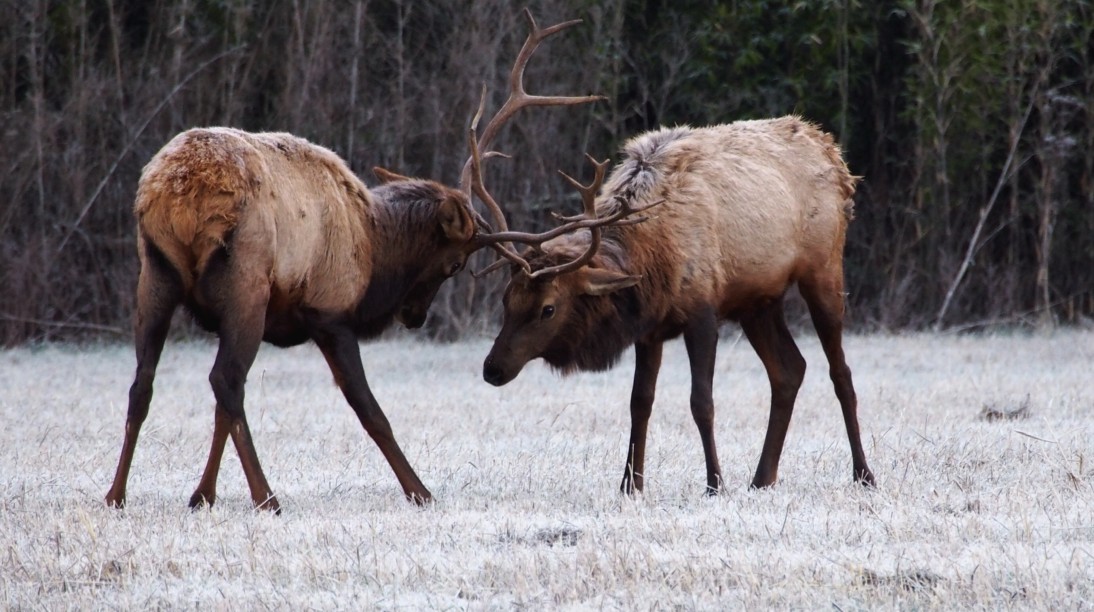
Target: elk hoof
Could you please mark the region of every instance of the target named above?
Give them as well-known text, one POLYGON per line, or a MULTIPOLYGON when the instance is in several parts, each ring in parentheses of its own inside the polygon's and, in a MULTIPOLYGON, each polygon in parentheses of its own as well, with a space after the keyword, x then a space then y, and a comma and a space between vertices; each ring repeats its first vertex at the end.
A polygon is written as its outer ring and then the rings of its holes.
POLYGON ((105 498, 105 503, 108 508, 121 509, 125 507, 125 497, 115 497, 109 494, 105 498))
POLYGON ((411 492, 406 494, 407 499, 419 507, 423 507, 433 502, 434 501, 433 497, 429 491, 425 490, 421 492, 411 492))
POLYGON ((635 474, 629 468, 625 473, 620 486, 620 492, 626 496, 633 497, 637 494, 642 493, 644 483, 641 474, 635 474))
POLYGON ((275 516, 281 516, 281 509, 278 501, 275 496, 271 495, 260 503, 255 503, 256 510, 272 512, 275 516))
POLYGON ((195 511, 203 507, 211 508, 215 501, 215 494, 206 495, 203 491, 195 491, 189 499, 188 505, 190 509, 195 511))
POLYGON ((768 488, 775 484, 776 480, 772 479, 768 480, 757 477, 750 483, 749 489, 755 490, 760 489, 768 488))
POLYGON ((856 470, 854 478, 855 481, 865 487, 870 488, 876 488, 876 483, 875 478, 871 471, 867 468, 862 470, 856 470))

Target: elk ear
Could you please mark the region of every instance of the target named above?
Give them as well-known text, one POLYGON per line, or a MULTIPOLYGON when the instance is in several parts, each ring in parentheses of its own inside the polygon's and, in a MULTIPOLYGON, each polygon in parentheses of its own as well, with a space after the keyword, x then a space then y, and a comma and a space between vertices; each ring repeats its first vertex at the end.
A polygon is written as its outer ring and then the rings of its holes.
POLYGON ((386 184, 391 182, 395 182, 412 180, 412 178, 392 172, 384 168, 378 166, 373 168, 374 175, 380 180, 381 184, 386 184))
POLYGON ((461 198, 453 194, 448 194, 441 202, 437 212, 441 228, 447 238, 456 242, 465 242, 471 240, 475 227, 469 211, 461 198))
POLYGON ((580 273, 579 286, 584 294, 595 296, 605 295, 637 284, 641 277, 634 275, 629 275, 607 269, 583 267, 580 273))

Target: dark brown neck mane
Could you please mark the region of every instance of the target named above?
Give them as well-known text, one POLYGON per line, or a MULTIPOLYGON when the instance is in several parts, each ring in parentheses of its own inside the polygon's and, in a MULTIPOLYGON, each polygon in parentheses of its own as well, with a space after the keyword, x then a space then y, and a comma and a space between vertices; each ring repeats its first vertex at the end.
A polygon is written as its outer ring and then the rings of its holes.
POLYGON ((406 181, 383 185, 371 190, 375 205, 372 210, 372 226, 368 229, 372 240, 373 268, 367 288, 355 311, 355 329, 362 338, 374 337, 390 326, 403 300, 414 285, 436 246, 443 238, 437 227, 437 214, 438 200, 435 187, 425 181, 406 181))

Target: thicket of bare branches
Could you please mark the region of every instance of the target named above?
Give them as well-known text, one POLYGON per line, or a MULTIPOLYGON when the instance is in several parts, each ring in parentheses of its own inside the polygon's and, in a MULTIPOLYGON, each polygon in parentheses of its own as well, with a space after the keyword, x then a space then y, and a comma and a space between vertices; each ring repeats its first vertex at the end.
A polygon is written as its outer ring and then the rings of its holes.
MULTIPOLYGON (((583 152, 609 157, 625 138, 663 123, 706 123, 797 112, 838 134, 855 173, 864 175, 848 249, 848 284, 855 322, 882 328, 969 325, 985 321, 1074 322, 1094 311, 1094 126, 1094 52, 1089 45, 1094 15, 1086 0, 997 0, 976 2, 822 0, 816 3, 541 0, 529 4, 542 25, 577 17, 586 23, 547 43, 529 67, 529 88, 540 93, 605 94, 610 100, 594 107, 528 110, 499 138, 498 147, 516 158, 490 160, 486 177, 519 228, 540 229, 550 209, 578 207, 556 169, 580 175, 583 152)), ((453 183, 467 154, 464 134, 483 82, 489 86, 488 111, 501 102, 508 68, 527 31, 517 7, 499 0, 459 3, 436 0, 0 0, 0 195, 0 344, 128 332, 136 267, 131 203, 141 167, 174 133, 203 124, 289 131, 335 150, 370 184, 372 165, 453 183)), ((429 327, 440 338, 490 323, 503 275, 477 281, 465 275, 444 287, 429 327)))

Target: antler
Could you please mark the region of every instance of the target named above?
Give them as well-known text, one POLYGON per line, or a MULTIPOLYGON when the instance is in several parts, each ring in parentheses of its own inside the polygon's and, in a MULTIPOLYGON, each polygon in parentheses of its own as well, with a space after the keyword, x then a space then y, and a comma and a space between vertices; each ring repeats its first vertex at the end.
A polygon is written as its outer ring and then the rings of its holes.
MULTIPOLYGON (((523 13, 531 30, 514 63, 509 80, 509 97, 486 126, 480 138, 477 134, 477 126, 484 112, 486 89, 484 84, 478 109, 469 129, 468 140, 470 155, 461 172, 460 188, 469 198, 473 192, 488 208, 498 231, 502 233, 509 231, 503 211, 485 187, 482 177, 482 161, 487 158, 506 155, 495 151, 483 152, 493 141, 503 124, 522 108, 532 106, 552 106, 581 104, 607 99, 602 96, 546 96, 527 94, 523 80, 525 69, 529 60, 543 40, 565 29, 578 24, 582 20, 573 20, 542 29, 536 23, 530 11, 526 8, 523 13)), ((497 252, 508 260, 520 263, 522 259, 506 245, 504 241, 480 240, 480 246, 492 246, 497 252)), ((483 237, 490 236, 490 225, 476 212, 476 222, 485 233, 483 237)))
MULTIPOLYGON (((505 258, 522 267, 531 279, 559 275, 579 268, 590 261, 600 246, 601 228, 610 225, 616 226, 637 224, 646 221, 649 217, 635 216, 663 203, 663 199, 635 209, 628 200, 617 197, 618 209, 606 217, 597 217, 596 197, 602 185, 609 160, 598 162, 586 153, 586 158, 594 165, 595 171, 591 184, 584 185, 561 171, 562 176, 578 190, 582 198, 583 214, 567 217, 555 214, 556 218, 565 223, 545 232, 533 233, 506 231, 483 235, 481 239, 487 244, 498 242, 514 242, 530 245, 538 249, 543 243, 556 237, 583 229, 590 230, 590 243, 582 255, 570 261, 533 271, 527 260, 509 249, 505 258)), ((475 275, 483 276, 503 266, 506 260, 502 258, 475 275)))

